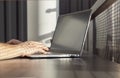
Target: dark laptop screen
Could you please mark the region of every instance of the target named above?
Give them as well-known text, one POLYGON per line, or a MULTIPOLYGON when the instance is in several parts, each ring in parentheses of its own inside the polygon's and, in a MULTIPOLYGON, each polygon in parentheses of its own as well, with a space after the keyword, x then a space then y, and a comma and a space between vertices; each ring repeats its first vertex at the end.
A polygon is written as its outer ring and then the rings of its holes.
POLYGON ((90 17, 91 10, 87 10, 85 11, 81 11, 73 13, 63 15, 59 16, 57 23, 56 29, 54 33, 52 42, 51 47, 51 49, 62 50, 65 52, 69 51, 68 50, 72 52, 70 53, 77 53, 74 51, 81 51, 81 46, 82 48, 84 38, 85 36, 86 30, 88 26, 88 22, 90 17))

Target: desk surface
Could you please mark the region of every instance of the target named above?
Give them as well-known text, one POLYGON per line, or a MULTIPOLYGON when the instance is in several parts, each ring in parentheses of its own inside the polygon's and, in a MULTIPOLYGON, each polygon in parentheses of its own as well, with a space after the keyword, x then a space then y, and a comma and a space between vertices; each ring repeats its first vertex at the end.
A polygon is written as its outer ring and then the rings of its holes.
POLYGON ((120 78, 120 65, 116 63, 113 63, 109 61, 104 60, 95 56, 93 57, 83 57, 82 59, 76 58, 70 59, 70 58, 52 59, 32 59, 34 60, 26 59, 14 59, 10 60, 0 61, 0 78, 120 78))

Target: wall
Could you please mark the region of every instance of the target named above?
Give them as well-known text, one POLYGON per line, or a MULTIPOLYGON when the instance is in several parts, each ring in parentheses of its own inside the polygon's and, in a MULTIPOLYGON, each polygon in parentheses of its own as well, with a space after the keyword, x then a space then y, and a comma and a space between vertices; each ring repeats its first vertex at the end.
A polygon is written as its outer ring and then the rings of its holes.
POLYGON ((58 0, 28 0, 27 4, 28 8, 28 40, 42 41, 44 43, 50 45, 49 42, 50 44, 50 40, 53 34, 56 24, 57 18, 59 14, 58 0))
POLYGON ((28 40, 33 40, 38 41, 38 30, 37 32, 38 28, 38 0, 28 0, 27 3, 27 13, 28 27, 28 31, 27 29, 28 33, 27 31, 28 35, 28 40))

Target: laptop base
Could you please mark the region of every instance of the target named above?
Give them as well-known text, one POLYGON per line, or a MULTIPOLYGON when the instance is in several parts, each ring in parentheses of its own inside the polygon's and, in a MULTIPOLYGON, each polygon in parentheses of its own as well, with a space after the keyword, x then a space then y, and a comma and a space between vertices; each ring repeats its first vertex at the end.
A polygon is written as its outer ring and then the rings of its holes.
POLYGON ((27 56, 27 57, 35 59, 36 57, 36 59, 39 58, 79 58, 81 56, 78 54, 50 54, 42 55, 38 54, 40 55, 36 54, 38 55, 33 55, 27 56))

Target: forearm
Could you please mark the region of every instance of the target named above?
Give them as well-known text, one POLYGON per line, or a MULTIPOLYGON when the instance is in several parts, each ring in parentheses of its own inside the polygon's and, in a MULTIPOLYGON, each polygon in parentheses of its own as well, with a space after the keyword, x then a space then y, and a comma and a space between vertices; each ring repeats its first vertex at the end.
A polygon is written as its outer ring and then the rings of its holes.
POLYGON ((20 56, 22 55, 22 52, 20 48, 18 47, 20 46, 7 44, 3 43, 0 43, 0 60, 8 59, 20 56))

